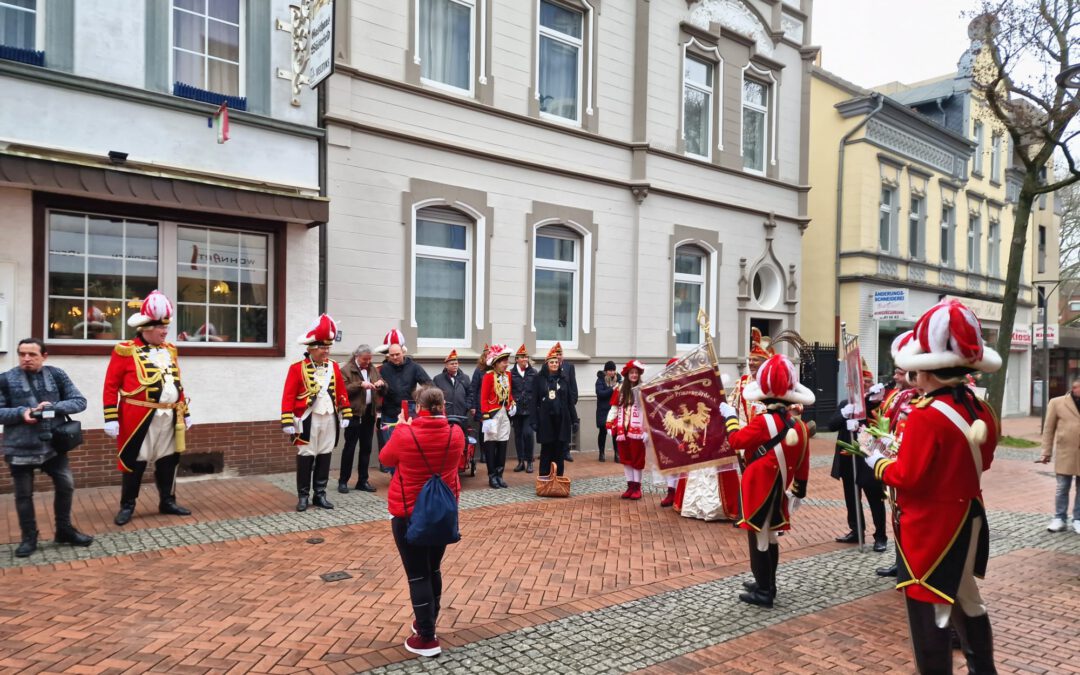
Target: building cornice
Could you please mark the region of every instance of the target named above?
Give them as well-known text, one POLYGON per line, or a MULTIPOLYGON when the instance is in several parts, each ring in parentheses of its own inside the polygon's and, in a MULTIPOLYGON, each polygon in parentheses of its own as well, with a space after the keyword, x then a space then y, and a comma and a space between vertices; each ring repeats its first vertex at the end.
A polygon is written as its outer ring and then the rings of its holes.
MULTIPOLYGON (((841 275, 839 279, 840 284, 855 282, 871 283, 898 288, 906 288, 939 294, 970 298, 989 302, 1002 303, 1002 298, 997 295, 969 291, 964 289, 945 286, 938 286, 911 281, 882 276, 859 274, 841 275)), ((1028 301, 1017 299, 1017 306, 1027 308, 1034 308, 1034 304, 1028 301)))
MULTIPOLYGON (((1002 277, 992 277, 987 275, 977 274, 929 262, 877 252, 867 251, 843 251, 838 255, 842 259, 866 259, 875 261, 884 260, 909 265, 916 265, 939 273, 944 272, 969 277, 977 278, 986 283, 995 282, 1004 286, 1006 280, 1002 277)), ((1031 290, 1032 286, 1028 284, 1020 283, 1020 290, 1031 290)), ((884 279, 895 279, 891 277, 880 277, 884 279)), ((948 287, 941 288, 950 288, 955 291, 960 289, 948 287)), ((926 286, 933 288, 939 288, 930 285, 926 286)), ((919 282, 910 282, 914 285, 919 282)))

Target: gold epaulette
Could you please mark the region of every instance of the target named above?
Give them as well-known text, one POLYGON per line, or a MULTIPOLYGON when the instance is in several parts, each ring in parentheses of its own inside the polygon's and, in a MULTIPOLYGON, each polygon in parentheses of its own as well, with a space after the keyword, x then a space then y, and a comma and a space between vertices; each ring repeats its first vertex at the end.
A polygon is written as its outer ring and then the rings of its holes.
POLYGON ((120 342, 114 345, 114 353, 122 357, 130 357, 135 353, 136 347, 133 340, 128 340, 126 341, 120 342))
POLYGON ((917 398, 912 401, 911 405, 916 408, 925 408, 931 405, 934 401, 934 397, 924 395, 917 398))
POLYGON ((175 344, 166 341, 163 345, 169 352, 175 364, 178 356, 178 350, 175 344))

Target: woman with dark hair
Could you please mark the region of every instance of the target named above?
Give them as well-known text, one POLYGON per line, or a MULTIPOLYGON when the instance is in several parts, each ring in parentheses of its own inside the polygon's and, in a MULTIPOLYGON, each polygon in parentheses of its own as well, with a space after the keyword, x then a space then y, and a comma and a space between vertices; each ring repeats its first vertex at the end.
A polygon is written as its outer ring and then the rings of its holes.
MULTIPOLYGON (((611 400, 615 390, 620 384, 622 380, 621 376, 616 372, 616 364, 610 360, 605 363, 603 371, 598 371, 595 385, 596 401, 596 422, 598 430, 598 460, 604 463, 606 441, 609 432, 607 428, 607 417, 612 406, 611 400)), ((613 439, 613 445, 615 449, 615 462, 619 461, 617 445, 613 439)))
POLYGON ((642 475, 645 463, 645 434, 642 411, 633 398, 633 388, 639 384, 645 368, 644 364, 636 359, 631 359, 622 369, 623 382, 614 392, 611 399, 611 410, 608 416, 608 423, 618 447, 628 486, 620 498, 635 500, 641 499, 642 495, 641 485, 642 475))
POLYGON ((380 462, 396 470, 388 491, 388 508, 392 516, 391 527, 408 582, 410 597, 415 617, 411 634, 404 644, 408 651, 423 656, 437 656, 441 650, 435 630, 442 590, 441 563, 446 546, 421 546, 408 543, 406 536, 411 515, 420 491, 435 471, 458 498, 461 492, 457 470, 465 445, 464 433, 447 423, 443 392, 437 388, 429 386, 421 389, 416 398, 418 414, 407 423, 396 426, 390 439, 380 453, 380 462))
POLYGON ((490 370, 484 376, 481 387, 479 411, 481 415, 486 458, 490 488, 504 488, 508 487, 502 477, 505 464, 508 443, 512 429, 510 418, 516 414, 517 409, 512 393, 510 379, 507 369, 509 361, 510 351, 505 345, 492 345, 489 350, 487 360, 490 370))
POLYGON ((556 474, 561 477, 564 473, 564 463, 563 448, 570 440, 572 431, 573 417, 570 400, 570 388, 553 348, 549 353, 543 370, 534 379, 532 420, 538 441, 541 445, 539 475, 544 476, 550 475, 552 462, 555 462, 556 474))

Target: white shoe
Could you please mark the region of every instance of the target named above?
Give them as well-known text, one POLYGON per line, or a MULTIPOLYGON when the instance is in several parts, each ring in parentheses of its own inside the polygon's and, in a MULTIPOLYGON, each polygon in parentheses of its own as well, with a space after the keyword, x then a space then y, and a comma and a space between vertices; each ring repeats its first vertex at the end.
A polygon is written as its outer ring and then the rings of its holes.
POLYGON ((1080 520, 1073 520, 1072 523, 1072 527, 1074 531, 1078 534, 1080 534, 1080 520))
POLYGON ((1063 532, 1066 528, 1064 520, 1060 518, 1054 517, 1047 526, 1047 530, 1054 533, 1063 532))

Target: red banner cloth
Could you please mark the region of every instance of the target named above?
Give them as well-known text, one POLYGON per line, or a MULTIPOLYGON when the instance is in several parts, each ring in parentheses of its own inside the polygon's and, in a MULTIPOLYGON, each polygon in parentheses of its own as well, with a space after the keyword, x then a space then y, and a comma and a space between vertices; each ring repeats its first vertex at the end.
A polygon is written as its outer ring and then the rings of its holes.
POLYGON ((865 398, 866 394, 864 390, 862 376, 862 359, 857 337, 850 339, 845 349, 846 383, 849 396, 848 403, 854 407, 854 411, 849 419, 866 419, 865 398))
POLYGON ((717 408, 725 400, 723 386, 717 373, 711 366, 640 386, 638 392, 649 440, 656 457, 658 470, 663 474, 683 473, 698 468, 732 463, 737 460, 735 452, 727 442, 725 424, 717 408))

